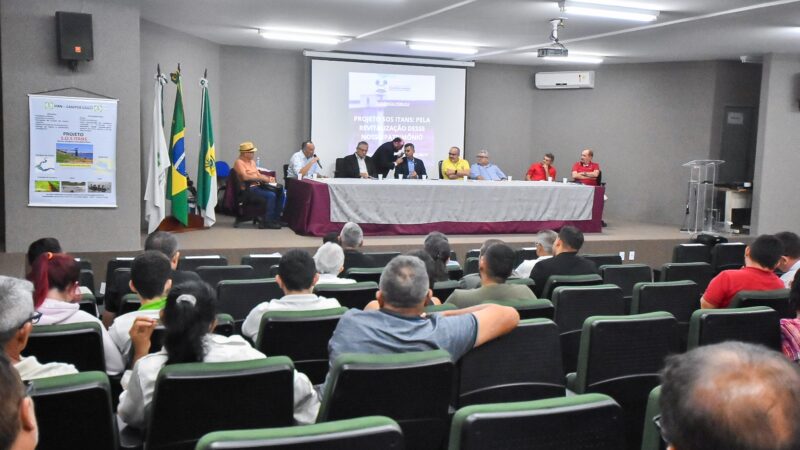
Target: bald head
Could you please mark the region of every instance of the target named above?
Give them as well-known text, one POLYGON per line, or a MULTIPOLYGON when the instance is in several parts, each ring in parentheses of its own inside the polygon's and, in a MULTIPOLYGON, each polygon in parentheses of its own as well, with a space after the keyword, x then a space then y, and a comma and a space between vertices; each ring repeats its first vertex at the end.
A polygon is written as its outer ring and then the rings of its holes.
POLYGON ((800 448, 800 371, 780 354, 760 346, 738 342, 726 342, 721 344, 700 347, 684 354, 669 357, 662 375, 662 390, 660 403, 662 412, 662 431, 675 450, 725 449, 738 450, 772 450, 800 448))

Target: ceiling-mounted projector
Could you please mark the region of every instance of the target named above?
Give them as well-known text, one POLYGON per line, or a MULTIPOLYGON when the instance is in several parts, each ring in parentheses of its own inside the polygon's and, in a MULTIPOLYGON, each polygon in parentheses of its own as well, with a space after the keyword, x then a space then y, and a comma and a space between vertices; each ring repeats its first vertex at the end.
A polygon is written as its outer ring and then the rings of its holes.
POLYGON ((568 57, 568 49, 561 47, 556 47, 538 48, 538 57, 568 57))
POLYGON ((538 57, 568 57, 568 50, 564 45, 559 42, 558 33, 558 29, 564 27, 565 25, 566 18, 556 18, 548 20, 551 26, 551 32, 549 38, 551 42, 550 46, 538 49, 538 57))

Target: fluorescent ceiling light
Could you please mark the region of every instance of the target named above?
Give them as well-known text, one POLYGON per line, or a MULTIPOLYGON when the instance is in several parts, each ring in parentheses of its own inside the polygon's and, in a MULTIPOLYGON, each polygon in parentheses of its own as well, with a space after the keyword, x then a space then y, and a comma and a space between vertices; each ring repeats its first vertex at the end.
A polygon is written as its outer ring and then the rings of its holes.
POLYGON ((259 35, 266 39, 297 42, 312 43, 335 45, 350 40, 351 38, 341 36, 337 36, 325 34, 320 34, 304 32, 299 32, 283 30, 259 29, 259 35))
POLYGON ((571 54, 566 57, 544 57, 539 59, 551 62, 570 64, 600 64, 605 60, 601 57, 593 56, 573 55, 571 54))
POLYGON ((642 22, 651 22, 656 20, 660 12, 658 11, 615 6, 602 5, 593 3, 587 3, 565 0, 558 3, 565 13, 578 15, 609 18, 642 22))
POLYGON ((459 54, 465 54, 469 55, 478 53, 479 49, 475 47, 437 43, 415 42, 408 41, 406 44, 410 50, 442 53, 459 54))

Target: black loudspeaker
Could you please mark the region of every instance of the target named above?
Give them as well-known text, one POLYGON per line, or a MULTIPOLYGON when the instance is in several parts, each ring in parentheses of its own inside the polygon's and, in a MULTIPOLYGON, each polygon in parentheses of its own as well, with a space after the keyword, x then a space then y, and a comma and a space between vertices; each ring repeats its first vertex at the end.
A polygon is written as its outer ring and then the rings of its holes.
POLYGON ((88 14, 58 11, 56 14, 58 55, 61 60, 71 62, 71 66, 79 61, 91 61, 93 58, 93 46, 92 15, 88 14))

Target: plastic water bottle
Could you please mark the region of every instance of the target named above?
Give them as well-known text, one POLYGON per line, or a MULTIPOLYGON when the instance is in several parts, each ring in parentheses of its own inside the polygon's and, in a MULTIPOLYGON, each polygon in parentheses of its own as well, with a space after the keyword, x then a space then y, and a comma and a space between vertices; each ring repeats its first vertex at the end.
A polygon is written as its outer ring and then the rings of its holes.
POLYGON ((260 160, 260 156, 256 157, 256 164, 257 168, 260 168, 261 167, 260 160))

